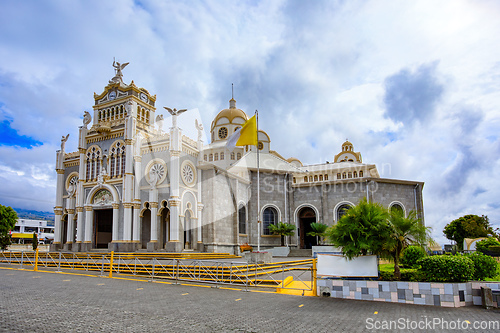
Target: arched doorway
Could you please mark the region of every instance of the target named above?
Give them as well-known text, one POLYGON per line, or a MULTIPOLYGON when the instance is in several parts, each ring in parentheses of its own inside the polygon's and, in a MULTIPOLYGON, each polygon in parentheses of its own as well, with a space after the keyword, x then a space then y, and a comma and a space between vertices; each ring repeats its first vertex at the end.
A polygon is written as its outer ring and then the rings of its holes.
MULTIPOLYGON (((141 237, 141 246, 143 249, 147 249, 147 245, 151 238, 151 212, 148 208, 143 212, 142 216, 141 237)), ((148 203, 147 205, 146 203, 147 207, 149 207, 148 203)))
POLYGON ((109 243, 112 241, 112 227, 113 209, 94 209, 94 229, 93 233, 94 245, 95 248, 107 248, 109 243))
POLYGON ((189 210, 188 209, 185 213, 184 234, 184 249, 192 249, 193 241, 192 223, 191 214, 189 210))
POLYGON ((61 224, 62 222, 62 242, 60 243, 65 244, 67 243, 68 223, 68 214, 65 214, 62 219, 61 224))
POLYGON ((166 209, 166 204, 165 202, 161 213, 159 240, 162 249, 164 249, 166 245, 166 244, 169 240, 170 217, 170 211, 167 207, 166 209))
POLYGON ((298 213, 299 228, 300 242, 300 248, 305 249, 311 249, 312 247, 317 245, 317 238, 313 236, 309 236, 306 234, 312 231, 311 224, 317 221, 316 212, 310 207, 303 207, 298 213))

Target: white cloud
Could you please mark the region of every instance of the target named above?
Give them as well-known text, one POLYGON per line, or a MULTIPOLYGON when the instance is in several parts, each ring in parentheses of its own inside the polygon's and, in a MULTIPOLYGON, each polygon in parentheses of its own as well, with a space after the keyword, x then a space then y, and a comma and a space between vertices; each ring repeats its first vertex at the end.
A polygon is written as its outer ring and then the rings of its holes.
MULTIPOLYGON (((376 163, 386 176, 426 182, 424 193, 426 222, 434 228, 434 236, 443 244, 442 229, 446 223, 466 213, 487 214, 493 224, 500 224, 500 208, 494 201, 500 194, 494 175, 499 163, 500 87, 500 36, 499 5, 491 1, 442 1, 438 6, 434 1, 398 2, 384 0, 337 2, 266 1, 256 2, 214 1, 209 2, 145 1, 55 1, 42 2, 36 1, 3 1, 0 6, 0 87, 0 120, 10 119, 12 128, 44 144, 31 149, 0 146, 1 200, 11 199, 22 207, 32 202, 49 211, 53 205, 55 152, 63 135, 70 133, 67 150, 76 150, 78 128, 84 110, 91 110, 94 92, 100 93, 113 74, 112 59, 131 62, 124 72, 126 82, 131 80, 157 95, 157 113, 164 113, 163 106, 197 109, 207 131, 214 116, 228 105, 233 82, 238 107, 250 114, 258 108, 262 127, 271 136, 272 148, 286 157, 294 156, 309 164, 331 160, 346 137, 361 151, 365 162, 376 163), (435 76, 445 89, 431 116, 420 123, 404 124, 384 117, 384 80, 406 69, 413 74, 420 66, 436 62, 435 76), (461 170, 461 185, 447 192, 456 181, 452 178, 461 170), (466 156, 474 167, 468 169, 463 162, 466 156)), ((187 134, 195 136, 189 127, 193 119, 182 125, 187 134)), ((165 115, 165 130, 171 125, 165 115)))

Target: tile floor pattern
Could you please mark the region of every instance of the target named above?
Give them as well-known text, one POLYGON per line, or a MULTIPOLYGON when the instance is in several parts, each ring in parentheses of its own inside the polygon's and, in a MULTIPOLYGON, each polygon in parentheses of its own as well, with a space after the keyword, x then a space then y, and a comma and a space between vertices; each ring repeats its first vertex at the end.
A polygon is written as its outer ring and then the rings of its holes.
MULTIPOLYGON (((427 321, 465 322, 500 321, 500 313, 497 309, 488 311, 478 307, 453 308, 372 302, 328 298, 295 296, 198 287, 104 278, 100 277, 15 270, 0 266, 0 332, 7 332, 299 332, 368 332, 369 328, 382 327, 384 322, 395 321, 409 323, 403 328, 409 328, 412 320, 416 323, 427 321)), ((421 330, 410 329, 406 331, 431 331, 428 326, 421 330)), ((447 331, 435 326, 438 331, 447 331)), ((484 328, 476 332, 486 332, 484 328)))

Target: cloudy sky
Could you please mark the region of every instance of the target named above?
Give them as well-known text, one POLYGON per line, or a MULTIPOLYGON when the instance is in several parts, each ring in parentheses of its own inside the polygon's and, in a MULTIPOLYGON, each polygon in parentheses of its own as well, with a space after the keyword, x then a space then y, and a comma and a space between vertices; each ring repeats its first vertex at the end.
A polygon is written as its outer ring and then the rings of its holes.
POLYGON ((362 154, 364 162, 377 164, 382 177, 423 181, 426 224, 434 228, 433 236, 443 245, 442 229, 448 222, 465 214, 488 215, 492 224, 500 228, 500 137, 500 3, 496 1, 386 1, 382 0, 366 1, 159 1, 94 1, 90 0, 30 1, 3 0, 0 7, 0 203, 16 207, 51 211, 55 200, 55 151, 59 149, 61 136, 71 133, 65 150, 74 151, 77 147, 77 132, 84 110, 92 110, 94 92, 100 93, 114 74, 112 66, 113 58, 130 64, 124 71, 124 82, 131 81, 157 95, 157 107, 197 108, 206 129, 217 112, 228 106, 233 82, 238 107, 250 113, 259 109, 260 125, 271 136, 272 148, 286 157, 297 157, 307 165, 332 160, 347 137, 362 154))

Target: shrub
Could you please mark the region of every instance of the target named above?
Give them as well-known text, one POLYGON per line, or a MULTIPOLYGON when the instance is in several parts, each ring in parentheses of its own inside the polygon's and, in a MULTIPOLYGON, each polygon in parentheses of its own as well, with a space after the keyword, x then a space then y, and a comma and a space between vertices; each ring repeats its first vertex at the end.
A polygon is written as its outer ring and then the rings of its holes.
POLYGON ((489 237, 489 238, 479 241, 476 244, 476 251, 478 252, 485 253, 485 251, 488 251, 490 246, 500 246, 500 242, 497 239, 493 237, 489 237))
POLYGON ((475 270, 473 260, 465 256, 454 256, 438 255, 436 256, 429 256, 421 259, 417 262, 421 267, 419 270, 424 276, 427 281, 448 282, 465 282, 473 278, 475 270))
POLYGON ((417 261, 421 259, 426 256, 427 256, 427 254, 423 248, 416 246, 410 246, 406 249, 405 249, 402 255, 401 261, 402 265, 408 268, 415 268, 417 265, 417 261))
POLYGON ((497 272, 497 263, 495 259, 480 252, 476 252, 474 253, 465 255, 465 257, 470 258, 474 262, 474 266, 475 270, 473 277, 474 280, 483 280, 486 278, 492 278, 496 276, 497 272))

